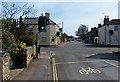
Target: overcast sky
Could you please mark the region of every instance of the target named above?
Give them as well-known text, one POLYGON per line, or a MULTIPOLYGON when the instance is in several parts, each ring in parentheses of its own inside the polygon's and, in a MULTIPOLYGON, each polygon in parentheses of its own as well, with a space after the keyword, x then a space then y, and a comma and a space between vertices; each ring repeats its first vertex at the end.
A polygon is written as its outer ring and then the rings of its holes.
MULTIPOLYGON (((34 5, 35 9, 37 9, 37 14, 36 12, 37 17, 40 16, 41 13, 46 13, 46 12, 50 13, 50 17, 53 21, 57 23, 57 24, 62 22, 63 20, 64 26, 63 24, 64 28, 64 32, 68 34, 68 35, 72 35, 75 36, 75 30, 76 32, 80 24, 83 24, 88 26, 90 31, 91 26, 92 27, 98 26, 97 25, 97 24, 102 22, 105 15, 107 15, 111 18, 109 19, 117 19, 118 17, 118 4, 117 0, 116 2, 88 2, 89 1, 84 2, 80 1, 82 2, 49 2, 45 1, 47 2, 29 2, 29 5, 34 5)), ((17 5, 21 5, 25 3, 22 2, 15 2, 17 5)))

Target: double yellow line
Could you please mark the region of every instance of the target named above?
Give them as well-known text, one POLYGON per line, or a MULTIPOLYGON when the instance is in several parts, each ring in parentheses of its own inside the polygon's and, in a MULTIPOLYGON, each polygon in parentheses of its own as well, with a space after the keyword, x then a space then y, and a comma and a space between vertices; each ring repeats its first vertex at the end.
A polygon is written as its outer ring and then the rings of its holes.
POLYGON ((55 62, 55 58, 53 56, 52 58, 52 64, 53 76, 53 82, 58 82, 58 77, 57 70, 55 62))

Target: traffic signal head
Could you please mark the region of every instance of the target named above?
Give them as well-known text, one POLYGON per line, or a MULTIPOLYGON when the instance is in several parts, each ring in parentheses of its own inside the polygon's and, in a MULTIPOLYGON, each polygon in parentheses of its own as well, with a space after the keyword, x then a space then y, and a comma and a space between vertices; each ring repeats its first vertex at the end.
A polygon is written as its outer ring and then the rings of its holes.
POLYGON ((113 35, 113 30, 109 30, 110 35, 113 35))
POLYGON ((46 21, 46 16, 40 16, 38 19, 38 31, 42 32, 46 32, 46 23, 47 19, 46 21))

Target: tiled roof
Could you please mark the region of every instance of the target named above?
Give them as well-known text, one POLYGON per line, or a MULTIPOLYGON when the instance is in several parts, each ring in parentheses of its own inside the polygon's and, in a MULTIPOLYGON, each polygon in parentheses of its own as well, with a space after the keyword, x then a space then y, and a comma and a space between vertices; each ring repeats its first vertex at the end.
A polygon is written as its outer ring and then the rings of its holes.
POLYGON ((113 19, 106 24, 110 25, 120 25, 120 19, 113 19))

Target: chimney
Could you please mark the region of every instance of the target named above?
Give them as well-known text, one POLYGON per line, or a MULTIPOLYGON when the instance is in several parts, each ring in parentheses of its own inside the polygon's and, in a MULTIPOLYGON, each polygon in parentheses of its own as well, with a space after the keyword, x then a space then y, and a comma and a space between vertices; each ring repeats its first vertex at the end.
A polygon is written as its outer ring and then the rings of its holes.
POLYGON ((105 15, 104 21, 104 25, 106 25, 109 21, 109 16, 107 16, 107 19, 105 15))
POLYGON ((107 19, 105 15, 104 21, 104 25, 106 25, 106 19, 107 19))
POLYGON ((109 16, 108 15, 106 21, 108 24, 109 20, 109 16))
POLYGON ((101 26, 101 24, 98 24, 98 28, 102 27, 101 26))
POLYGON ((47 13, 46 11, 45 16, 48 18, 46 19, 50 19, 50 13, 47 13))

